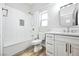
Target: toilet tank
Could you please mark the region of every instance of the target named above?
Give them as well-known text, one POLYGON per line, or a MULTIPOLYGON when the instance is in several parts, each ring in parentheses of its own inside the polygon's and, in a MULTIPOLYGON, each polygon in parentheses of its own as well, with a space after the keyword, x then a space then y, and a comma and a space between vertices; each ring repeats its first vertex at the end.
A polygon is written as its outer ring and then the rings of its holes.
POLYGON ((45 33, 39 32, 39 38, 40 40, 44 40, 45 38, 45 33))

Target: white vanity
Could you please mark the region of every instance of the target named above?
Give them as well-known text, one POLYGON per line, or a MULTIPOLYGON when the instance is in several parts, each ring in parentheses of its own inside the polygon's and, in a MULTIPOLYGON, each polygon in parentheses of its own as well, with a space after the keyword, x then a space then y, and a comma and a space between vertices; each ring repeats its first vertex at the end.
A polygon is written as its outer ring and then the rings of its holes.
POLYGON ((70 29, 70 27, 79 25, 78 23, 79 19, 78 20, 79 17, 78 16, 79 12, 78 14, 79 8, 79 4, 70 4, 66 5, 60 8, 59 17, 60 15, 60 20, 59 21, 61 22, 59 22, 62 27, 66 27, 67 29, 67 31, 61 32, 50 32, 46 33, 46 54, 50 56, 79 56, 79 33, 72 33, 72 31, 70 31, 69 27, 70 29))
POLYGON ((61 33, 57 32, 59 33, 50 32, 48 33, 46 33, 46 54, 50 56, 79 56, 79 33, 61 33))

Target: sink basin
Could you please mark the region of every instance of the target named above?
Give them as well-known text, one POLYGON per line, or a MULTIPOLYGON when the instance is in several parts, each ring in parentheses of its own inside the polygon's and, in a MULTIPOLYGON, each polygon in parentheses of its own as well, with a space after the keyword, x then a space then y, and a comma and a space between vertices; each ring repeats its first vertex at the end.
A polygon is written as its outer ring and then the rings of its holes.
POLYGON ((38 40, 34 40, 32 41, 32 45, 36 45, 41 44, 42 40, 36 39, 38 40))

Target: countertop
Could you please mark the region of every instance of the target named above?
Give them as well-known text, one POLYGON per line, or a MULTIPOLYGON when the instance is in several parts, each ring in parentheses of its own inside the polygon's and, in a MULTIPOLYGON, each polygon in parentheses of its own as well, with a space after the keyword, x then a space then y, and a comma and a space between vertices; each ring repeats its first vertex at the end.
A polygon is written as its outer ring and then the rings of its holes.
POLYGON ((49 32, 45 32, 48 33, 57 35, 61 35, 70 36, 74 36, 79 37, 79 33, 75 33, 67 32, 55 32, 51 31, 49 32))

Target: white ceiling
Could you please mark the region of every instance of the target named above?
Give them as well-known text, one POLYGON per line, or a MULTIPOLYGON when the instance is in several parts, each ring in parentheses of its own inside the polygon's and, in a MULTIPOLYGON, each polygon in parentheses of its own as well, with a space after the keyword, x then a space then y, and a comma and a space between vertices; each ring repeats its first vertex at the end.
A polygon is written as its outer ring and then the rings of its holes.
POLYGON ((40 6, 43 6, 49 3, 7 3, 4 5, 7 5, 14 8, 18 9, 24 12, 27 12, 27 10, 31 11, 32 9, 40 6))
POLYGON ((29 9, 31 5, 32 4, 20 3, 8 3, 4 4, 15 8, 21 7, 19 8, 25 8, 29 9))
MULTIPOLYGON (((18 9, 26 13, 28 9, 28 11, 30 11, 34 9, 35 7, 35 9, 46 6, 46 5, 51 4, 56 4, 54 3, 8 3, 4 4, 14 8, 18 9)), ((61 4, 57 4, 60 5, 61 5, 61 4)), ((62 4, 62 5, 63 5, 64 4, 62 4)))
POLYGON ((33 4, 25 3, 7 3, 6 2, 5 7, 6 5, 17 9, 25 13, 29 12, 31 9, 31 5, 33 4))
POLYGON ((19 7, 25 8, 29 8, 27 9, 37 6, 43 6, 48 4, 50 3, 6 3, 6 5, 13 7, 17 8, 16 7, 18 8, 19 7))

